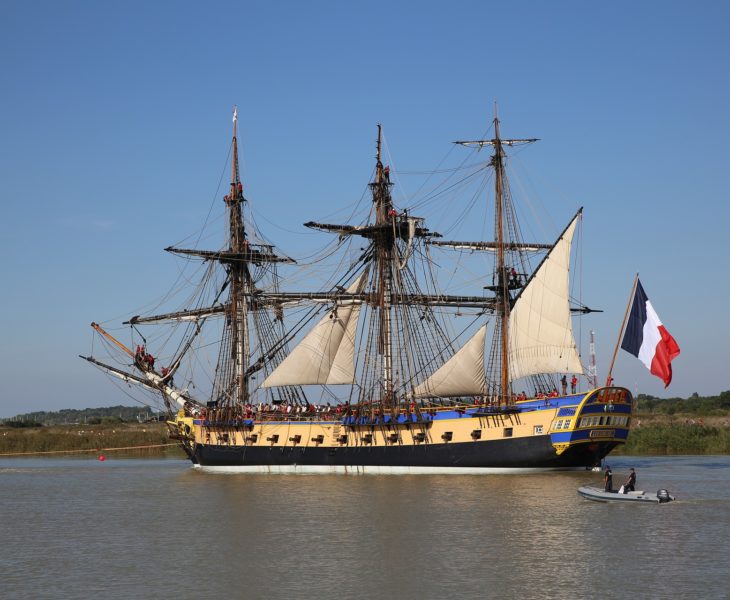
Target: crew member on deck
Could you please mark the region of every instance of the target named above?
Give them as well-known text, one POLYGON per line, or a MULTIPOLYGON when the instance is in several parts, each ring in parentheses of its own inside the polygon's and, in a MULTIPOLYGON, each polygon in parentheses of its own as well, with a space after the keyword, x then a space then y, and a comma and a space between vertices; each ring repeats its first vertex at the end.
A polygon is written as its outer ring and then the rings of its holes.
POLYGON ((565 395, 567 394, 567 378, 565 374, 564 374, 561 379, 562 390, 562 394, 565 395))
POLYGON ((577 382, 577 378, 576 375, 573 375, 571 379, 571 393, 574 394, 576 393, 577 382))

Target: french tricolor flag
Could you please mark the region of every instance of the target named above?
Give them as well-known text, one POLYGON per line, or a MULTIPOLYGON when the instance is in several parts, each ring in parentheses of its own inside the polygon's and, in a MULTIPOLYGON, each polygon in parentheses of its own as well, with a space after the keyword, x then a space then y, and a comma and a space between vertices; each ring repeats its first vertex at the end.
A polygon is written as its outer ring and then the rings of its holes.
POLYGON ((672 377, 671 361, 680 354, 680 349, 676 342, 663 325, 647 297, 641 284, 637 278, 637 284, 630 315, 621 346, 625 350, 639 358, 652 373, 662 379, 666 387, 670 384, 672 377))

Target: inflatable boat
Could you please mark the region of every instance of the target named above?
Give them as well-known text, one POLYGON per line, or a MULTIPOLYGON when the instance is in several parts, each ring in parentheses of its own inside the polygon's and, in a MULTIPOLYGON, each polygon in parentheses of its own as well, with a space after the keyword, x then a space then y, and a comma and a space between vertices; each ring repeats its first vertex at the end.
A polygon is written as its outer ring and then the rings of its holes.
POLYGON ((675 497, 670 494, 667 489, 660 489, 655 494, 647 493, 643 491, 631 491, 623 493, 618 491, 608 492, 596 487, 587 486, 583 486, 578 489, 578 494, 587 499, 602 502, 638 502, 662 504, 674 501, 675 497))

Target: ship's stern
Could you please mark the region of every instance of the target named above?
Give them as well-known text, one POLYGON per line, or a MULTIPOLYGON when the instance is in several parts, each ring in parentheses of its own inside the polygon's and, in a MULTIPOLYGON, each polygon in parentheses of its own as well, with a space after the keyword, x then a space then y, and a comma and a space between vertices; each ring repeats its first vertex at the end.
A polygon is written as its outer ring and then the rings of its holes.
POLYGON ((559 410, 551 425, 550 432, 551 441, 558 455, 574 458, 580 456, 587 465, 598 466, 603 458, 619 445, 626 443, 630 431, 634 405, 633 396, 628 389, 620 387, 603 387, 588 392, 579 404, 573 407, 564 407, 559 410))

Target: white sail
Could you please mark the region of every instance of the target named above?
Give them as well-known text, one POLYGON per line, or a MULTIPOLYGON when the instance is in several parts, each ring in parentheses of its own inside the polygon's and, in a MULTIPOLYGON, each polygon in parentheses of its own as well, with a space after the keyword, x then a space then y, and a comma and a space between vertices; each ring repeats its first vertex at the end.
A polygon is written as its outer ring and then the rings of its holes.
MULTIPOLYGON (((355 374, 355 336, 362 302, 349 300, 337 303, 301 341, 273 372, 263 382, 262 387, 272 387, 289 385, 330 384, 353 384, 355 374)), ((365 279, 364 272, 347 290, 348 294, 360 292, 365 279)))
POLYGON ((576 216, 535 273, 516 302, 510 314, 508 329, 510 380, 542 373, 582 373, 583 369, 574 340, 569 302, 569 269, 571 245, 578 217, 576 216))
POLYGON ((486 323, 476 333, 471 339, 440 368, 422 383, 415 387, 413 394, 415 398, 430 397, 449 397, 482 395, 486 393, 486 383, 484 362, 486 329, 486 323))

